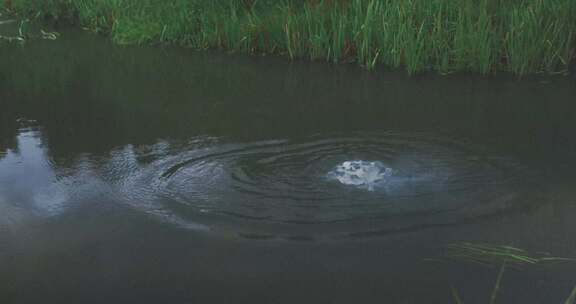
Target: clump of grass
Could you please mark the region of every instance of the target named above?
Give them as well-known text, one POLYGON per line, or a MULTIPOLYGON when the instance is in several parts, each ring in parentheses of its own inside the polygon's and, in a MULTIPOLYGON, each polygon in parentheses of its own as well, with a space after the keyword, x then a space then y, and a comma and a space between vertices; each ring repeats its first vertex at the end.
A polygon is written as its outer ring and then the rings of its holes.
POLYGON ((410 74, 431 70, 447 73, 457 71, 472 71, 486 74, 498 71, 507 71, 521 75, 540 72, 557 73, 565 72, 576 53, 576 1, 566 0, 342 0, 179 0, 168 1, 148 0, 13 0, 13 8, 21 13, 59 20, 68 19, 80 22, 83 26, 98 32, 109 33, 118 43, 172 43, 197 48, 216 48, 248 53, 280 54, 295 58, 305 58, 335 62, 355 62, 369 69, 380 65, 396 68, 405 68, 410 74))
MULTIPOLYGON (((497 245, 485 243, 459 242, 447 245, 447 258, 474 263, 487 266, 498 266, 499 270, 488 303, 492 304, 496 303, 497 296, 501 288, 504 275, 508 268, 519 269, 523 266, 535 265, 544 263, 557 262, 576 262, 576 259, 549 256, 549 254, 532 254, 522 249, 506 245, 497 245)), ((455 287, 451 286, 451 293, 454 301, 459 304, 463 304, 460 296, 455 287)), ((576 300, 576 286, 565 302, 565 304, 573 304, 576 300)))
POLYGON ((452 243, 447 246, 447 256, 452 259, 462 260, 488 266, 501 265, 505 263, 508 267, 519 268, 522 266, 533 265, 545 263, 564 262, 576 262, 576 259, 569 258, 555 257, 545 254, 532 254, 522 249, 506 245, 497 245, 485 243, 459 242, 452 243))

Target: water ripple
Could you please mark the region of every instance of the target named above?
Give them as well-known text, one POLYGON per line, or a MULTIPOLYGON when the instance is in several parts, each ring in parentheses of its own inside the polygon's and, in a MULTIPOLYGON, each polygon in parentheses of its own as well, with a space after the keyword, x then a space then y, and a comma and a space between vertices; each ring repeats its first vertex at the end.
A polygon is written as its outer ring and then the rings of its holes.
POLYGON ((211 143, 200 148, 197 142, 190 146, 182 145, 169 153, 163 145, 161 156, 146 163, 134 161, 133 165, 121 165, 125 167, 138 166, 118 184, 126 198, 135 207, 174 222, 191 224, 215 231, 226 231, 241 235, 278 235, 316 237, 331 235, 356 235, 371 231, 394 231, 432 225, 443 225, 498 212, 520 203, 531 182, 527 170, 510 160, 491 155, 483 149, 456 141, 423 135, 392 133, 356 133, 347 135, 315 136, 300 140, 280 140, 234 144, 211 143), (392 174, 386 177, 386 182, 375 185, 373 191, 344 185, 327 174, 342 162, 356 159, 383 163, 391 169, 392 174))

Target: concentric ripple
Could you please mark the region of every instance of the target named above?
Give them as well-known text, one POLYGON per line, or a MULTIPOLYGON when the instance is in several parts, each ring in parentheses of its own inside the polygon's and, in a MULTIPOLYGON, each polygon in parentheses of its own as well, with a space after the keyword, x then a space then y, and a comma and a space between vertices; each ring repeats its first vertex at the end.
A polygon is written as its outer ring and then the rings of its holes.
POLYGON ((497 212, 521 202, 530 187, 526 170, 509 160, 489 155, 482 149, 454 141, 423 135, 388 133, 356 134, 348 135, 316 136, 296 141, 281 140, 239 144, 223 144, 219 143, 183 145, 174 151, 145 164, 139 164, 136 172, 123 182, 122 188, 133 206, 175 222, 211 230, 246 235, 268 237, 283 236, 312 238, 333 235, 358 235, 377 232, 385 233, 428 226, 449 224, 497 212), (380 163, 391 169, 385 183, 377 183, 369 190, 343 185, 328 174, 339 164, 357 159, 380 163))

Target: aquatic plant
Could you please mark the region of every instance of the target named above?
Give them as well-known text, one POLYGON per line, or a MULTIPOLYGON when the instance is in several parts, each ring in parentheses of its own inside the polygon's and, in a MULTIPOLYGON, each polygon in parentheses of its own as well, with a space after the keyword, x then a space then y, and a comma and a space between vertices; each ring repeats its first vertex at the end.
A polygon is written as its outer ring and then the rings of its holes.
POLYGON ((559 262, 576 262, 576 259, 570 258, 554 257, 547 254, 532 254, 522 249, 506 245, 497 245, 485 243, 461 242, 452 243, 447 246, 447 255, 450 259, 454 259, 466 261, 489 266, 506 264, 510 267, 518 268, 521 266, 532 265, 544 263, 559 262))
MULTIPOLYGON (((554 262, 576 262, 576 259, 570 258, 554 257, 547 254, 532 254, 522 249, 506 245, 497 245, 486 243, 460 242, 447 244, 447 254, 448 258, 471 262, 489 266, 493 266, 498 265, 499 270, 496 279, 495 284, 490 295, 489 304, 494 304, 501 287, 504 274, 508 268, 520 269, 521 266, 533 265, 554 262)), ((459 294, 455 287, 451 285, 451 293, 454 301, 459 304, 463 303, 459 294)), ((575 286, 570 295, 563 304, 574 304, 576 300, 576 288, 575 286)))
POLYGON ((249 53, 281 54, 294 58, 320 59, 332 62, 356 62, 370 69, 380 65, 395 68, 405 67, 410 74, 432 69, 444 73, 456 71, 472 71, 491 74, 496 71, 509 71, 520 75, 538 72, 559 73, 566 72, 576 53, 576 0, 435 0, 427 1, 405 0, 286 0, 280 1, 262 0, 258 1, 240 0, 180 0, 168 1, 146 0, 13 0, 12 7, 19 13, 55 20, 70 20, 94 31, 109 33, 117 43, 172 43, 197 48, 216 48, 249 53))

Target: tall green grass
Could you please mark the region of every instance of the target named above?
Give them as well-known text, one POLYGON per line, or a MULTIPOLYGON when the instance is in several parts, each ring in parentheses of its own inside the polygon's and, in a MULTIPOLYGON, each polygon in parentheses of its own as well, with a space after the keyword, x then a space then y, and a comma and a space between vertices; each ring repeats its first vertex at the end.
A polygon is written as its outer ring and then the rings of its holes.
POLYGON ((395 68, 405 68, 410 74, 431 70, 447 73, 457 71, 470 71, 484 73, 507 71, 521 75, 541 72, 556 73, 565 71, 576 56, 576 1, 572 0, 170 0, 13 0, 14 11, 56 20, 71 20, 95 31, 109 33, 116 42, 128 44, 141 43, 171 43, 197 48, 215 48, 248 53, 261 53, 287 55, 292 58, 305 58, 335 62, 356 62, 370 69, 380 65, 395 68))

